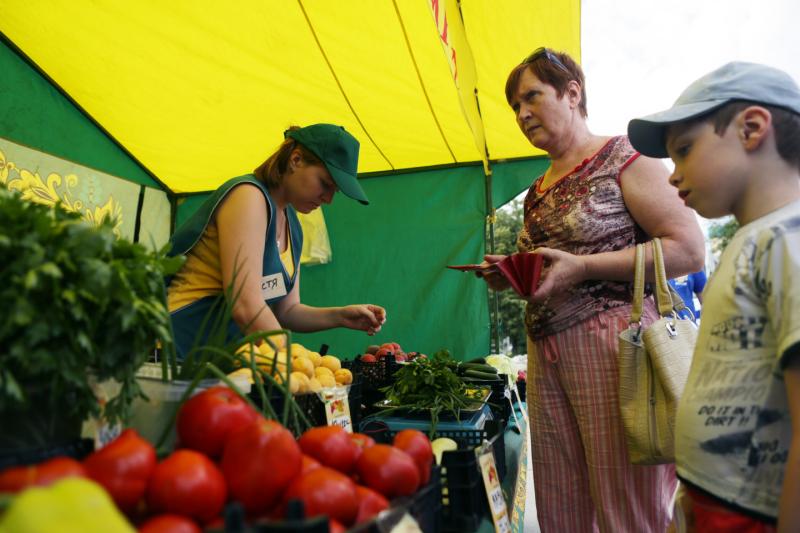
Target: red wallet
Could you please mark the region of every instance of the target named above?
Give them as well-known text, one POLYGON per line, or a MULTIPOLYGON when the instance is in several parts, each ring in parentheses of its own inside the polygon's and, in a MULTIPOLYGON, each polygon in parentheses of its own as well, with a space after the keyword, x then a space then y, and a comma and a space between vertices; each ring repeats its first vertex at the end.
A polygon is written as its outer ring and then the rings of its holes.
POLYGON ((531 253, 516 253, 506 257, 497 263, 489 265, 472 264, 466 265, 451 265, 446 267, 456 270, 486 272, 498 269, 509 281, 513 289, 522 297, 527 297, 534 293, 538 286, 544 259, 542 255, 531 253))

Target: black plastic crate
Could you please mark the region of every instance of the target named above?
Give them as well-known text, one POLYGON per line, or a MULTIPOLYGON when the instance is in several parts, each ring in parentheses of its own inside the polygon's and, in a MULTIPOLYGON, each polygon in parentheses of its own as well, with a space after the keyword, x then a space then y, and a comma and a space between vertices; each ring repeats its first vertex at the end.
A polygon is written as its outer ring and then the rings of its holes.
POLYGON ((224 523, 223 527, 206 528, 204 533, 329 533, 329 519, 325 516, 302 518, 302 502, 291 502, 290 505, 296 505, 296 509, 299 513, 298 517, 279 521, 260 521, 253 523, 248 523, 243 509, 239 502, 228 502, 223 510, 224 523))
POLYGON ((80 461, 94 451, 94 440, 81 438, 69 443, 58 446, 21 450, 17 452, 0 453, 0 470, 7 468, 18 466, 26 466, 40 463, 58 456, 67 456, 80 461))
POLYGON ((407 513, 411 515, 424 533, 438 533, 441 529, 442 499, 441 468, 435 465, 432 468, 429 483, 410 496, 399 498, 392 501, 389 509, 371 521, 355 526, 348 531, 352 533, 380 533, 391 530, 402 518, 407 513))
MULTIPOLYGON (((499 477, 503 480, 506 474, 505 444, 504 439, 505 421, 493 419, 485 420, 483 429, 443 429, 437 428, 431 440, 444 437, 454 440, 458 446, 458 453, 467 452, 474 456, 474 448, 482 444, 485 440, 490 441, 494 439, 492 446, 499 477)), ((401 429, 392 429, 379 418, 372 418, 363 421, 359 430, 373 438, 376 442, 381 443, 391 444, 394 437, 401 429)), ((426 429, 421 431, 427 434, 426 429)), ((444 452, 446 454, 455 452, 444 452)))
MULTIPOLYGON (((526 380, 517 380, 516 385, 519 396, 522 402, 527 402, 526 395, 526 380)), ((514 400, 516 403, 516 395, 514 400)))
MULTIPOLYGON (((498 474, 501 480, 506 476, 506 469, 504 435, 504 423, 500 420, 488 420, 482 432, 467 436, 468 447, 459 446, 458 450, 444 452, 442 458, 442 531, 474 531, 485 517, 490 514, 482 475, 474 448, 486 440, 493 441, 492 448, 498 474)), ((459 435, 443 435, 456 440, 459 435)))
POLYGON ((351 362, 354 375, 357 371, 360 374, 362 382, 362 389, 361 393, 363 410, 363 417, 380 411, 374 406, 385 399, 386 394, 382 389, 391 385, 394 383, 394 375, 401 366, 396 361, 392 355, 380 358, 374 362, 364 362, 357 358, 351 362))
POLYGON ((442 497, 441 468, 434 465, 432 471, 430 479, 428 484, 417 492, 413 497, 410 508, 410 514, 417 522, 423 532, 428 533, 438 533, 441 528, 442 504, 442 497))
POLYGON ((490 516, 490 512, 482 478, 479 478, 468 484, 442 483, 442 531, 474 531, 484 518, 490 516))
POLYGON ((362 376, 363 386, 365 391, 376 391, 393 383, 394 375, 401 366, 395 359, 394 356, 386 356, 378 358, 375 362, 367 362, 363 361, 359 358, 354 359, 351 363, 354 369, 358 370, 362 376))
MULTIPOLYGON (((294 396, 294 400, 308 419, 312 426, 327 426, 327 420, 324 403, 315 392, 294 396)), ((361 379, 357 373, 353 372, 354 378, 353 383, 349 386, 348 397, 348 404, 354 430, 359 427, 362 416, 361 379)), ((280 418, 284 405, 284 395, 275 388, 269 400, 270 405, 280 418)), ((249 397, 257 406, 261 407, 261 397, 255 388, 250 392, 249 397)))
MULTIPOLYGON (((458 450, 443 453, 442 467, 450 466, 445 460, 450 454, 454 454, 450 463, 458 471, 451 474, 451 479, 460 472, 466 472, 463 476, 456 478, 454 482, 462 484, 470 483, 473 479, 471 471, 468 466, 468 462, 472 461, 473 466, 477 464, 475 458, 474 449, 485 441, 492 441, 492 447, 498 474, 502 482, 507 472, 504 435, 506 421, 489 419, 485 421, 483 429, 437 429, 432 439, 444 437, 454 440, 458 446, 458 450)), ((363 433, 367 434, 379 443, 391 444, 395 435, 403 429, 392 429, 378 418, 372 418, 364 421, 359 430, 363 433)), ((477 465, 474 470, 478 476, 477 465)))
POLYGON ((441 526, 441 532, 454 532, 475 531, 484 519, 490 516, 489 509, 482 479, 477 479, 470 484, 462 485, 448 483, 443 479, 442 491, 441 526))
MULTIPOLYGON (((493 442, 492 447, 498 474, 501 480, 505 479, 506 469, 504 434, 505 426, 504 421, 496 420, 487 420, 482 431, 475 431, 464 439, 464 435, 458 435, 465 432, 446 431, 441 434, 437 432, 436 437, 444 437, 451 438, 459 444, 459 450, 445 452, 443 456, 442 465, 446 467, 452 466, 455 471, 471 472, 469 465, 477 465, 474 448, 482 444, 484 440, 493 442)), ((457 483, 471 483, 472 477, 464 477, 454 478, 455 474, 451 474, 450 479, 457 483)))
POLYGON ((491 394, 487 400, 496 419, 508 420, 511 414, 511 405, 506 395, 508 388, 507 382, 503 377, 502 379, 486 380, 470 381, 468 385, 482 387, 489 387, 491 390, 491 394))

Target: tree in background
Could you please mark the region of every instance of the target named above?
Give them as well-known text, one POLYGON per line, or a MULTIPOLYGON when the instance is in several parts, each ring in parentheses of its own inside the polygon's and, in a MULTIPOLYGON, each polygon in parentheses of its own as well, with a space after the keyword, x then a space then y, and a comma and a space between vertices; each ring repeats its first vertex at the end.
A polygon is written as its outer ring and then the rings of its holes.
MULTIPOLYGON (((525 354, 527 350, 524 317, 526 301, 521 299, 512 289, 498 292, 499 302, 499 335, 500 339, 508 338, 511 344, 511 350, 513 354, 525 354)), ((518 197, 496 211, 495 234, 495 244, 496 254, 507 255, 517 252, 516 240, 523 223, 523 200, 518 197)))
POLYGON ((730 217, 713 222, 708 226, 708 236, 710 243, 710 247, 713 260, 712 270, 715 269, 722 251, 726 248, 733 236, 740 227, 735 218, 730 217))

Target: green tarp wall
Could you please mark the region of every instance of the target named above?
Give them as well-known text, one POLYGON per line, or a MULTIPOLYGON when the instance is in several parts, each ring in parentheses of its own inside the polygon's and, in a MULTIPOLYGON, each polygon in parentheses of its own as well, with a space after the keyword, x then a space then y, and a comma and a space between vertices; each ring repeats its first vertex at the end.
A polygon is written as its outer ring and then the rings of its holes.
MULTIPOLYGON (((484 253, 486 206, 485 176, 481 165, 380 175, 362 180, 372 205, 365 207, 340 196, 324 210, 334 257, 330 264, 302 267, 301 299, 309 305, 331 306, 352 303, 376 303, 387 307, 388 321, 383 330, 373 339, 360 332, 343 330, 297 335, 298 340, 314 350, 325 342, 336 355, 350 357, 372 342, 398 341, 406 349, 430 353, 446 347, 459 359, 487 354, 489 349, 489 299, 485 285, 473 276, 445 269, 446 265, 480 261, 484 253)), ((159 183, 33 68, 2 42, 0 50, 0 137, 107 173, 150 188, 161 188, 159 183)), ((501 206, 526 188, 546 167, 546 159, 493 162, 492 193, 494 207, 501 206)), ((182 198, 175 217, 179 223, 202 202, 202 194, 182 198)))

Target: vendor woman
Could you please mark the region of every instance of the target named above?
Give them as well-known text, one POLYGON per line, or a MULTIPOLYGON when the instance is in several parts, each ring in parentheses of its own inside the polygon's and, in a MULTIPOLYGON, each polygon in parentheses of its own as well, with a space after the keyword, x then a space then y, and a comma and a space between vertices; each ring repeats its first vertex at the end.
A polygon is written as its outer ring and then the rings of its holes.
POLYGON ((225 288, 232 287, 228 294, 232 304, 232 319, 228 325, 228 340, 258 331, 284 329, 300 332, 308 332, 340 327, 362 330, 372 335, 379 331, 386 318, 385 310, 378 305, 364 304, 324 308, 311 307, 300 303, 299 268, 303 236, 296 212, 306 214, 330 202, 338 190, 363 204, 369 202, 356 177, 359 142, 342 127, 329 124, 314 124, 303 128, 293 127, 284 133, 285 141, 254 173, 231 179, 214 192, 188 220, 176 231, 171 240, 171 255, 185 254, 186 262, 169 283, 167 293, 178 355, 182 360, 197 342, 204 342, 209 332, 199 330, 205 322, 207 330, 213 322, 205 318, 224 309, 225 288))

